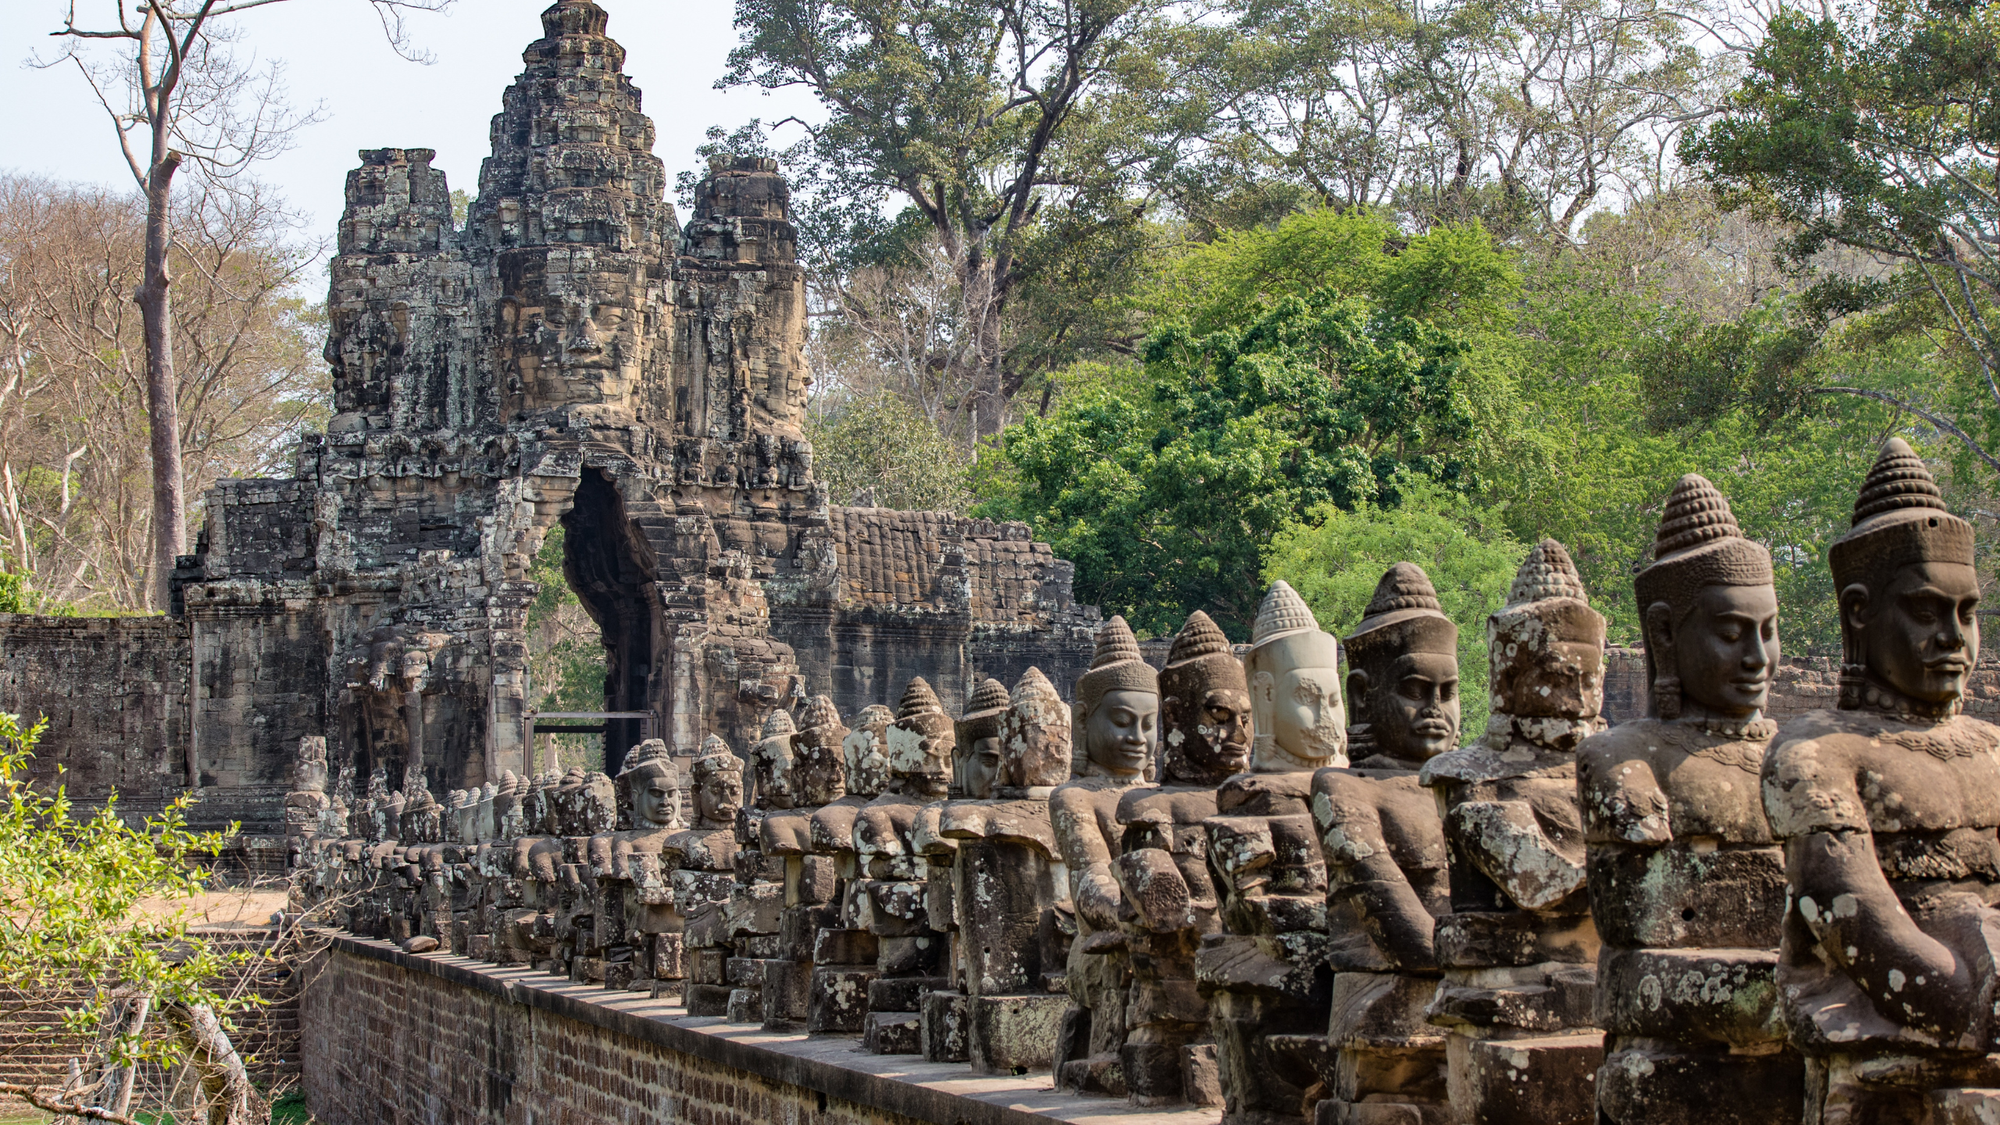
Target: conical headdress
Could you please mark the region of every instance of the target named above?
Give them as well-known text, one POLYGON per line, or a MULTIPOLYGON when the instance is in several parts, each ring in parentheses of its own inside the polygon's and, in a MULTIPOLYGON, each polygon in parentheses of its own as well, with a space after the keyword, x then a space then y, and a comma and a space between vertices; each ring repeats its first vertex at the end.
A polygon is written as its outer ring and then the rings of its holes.
POLYGON ((1544 538, 1532 549, 1518 570, 1509 592, 1507 610, 1537 602, 1558 599, 1569 599, 1588 604, 1588 597, 1578 572, 1566 548, 1553 538, 1544 538))
POLYGON ((1002 682, 993 678, 988 678, 976 690, 967 706, 967 716, 989 711, 1004 710, 1009 704, 1009 691, 1002 682))
POLYGON ((671 759, 671 751, 662 739, 649 739, 641 742, 628 753, 621 764, 620 777, 642 767, 651 766, 664 769, 673 780, 673 784, 678 785, 678 772, 671 759))
POLYGON ((1136 639, 1122 616, 1114 616, 1098 630, 1095 640, 1095 653, 1090 669, 1076 682, 1075 695, 1083 714, 1088 715, 1109 692, 1117 690, 1133 690, 1158 694, 1157 674, 1142 658, 1136 639))
POLYGON ((1274 582, 1268 590, 1260 605, 1253 629, 1251 644, 1256 647, 1295 633, 1319 630, 1319 624, 1306 603, 1286 581, 1281 579, 1274 582))
POLYGON ((986 738, 998 737, 1010 697, 1005 685, 996 679, 988 678, 977 688, 967 706, 967 711, 955 725, 958 749, 961 754, 970 753, 973 743, 986 738))
POLYGON ((1858 582, 1878 591, 1901 566, 1928 561, 1974 564, 1972 526, 1944 508, 1941 491, 1922 460, 1902 438, 1890 438, 1862 485, 1855 507, 1853 528, 1831 546, 1830 563, 1837 590, 1858 582))
POLYGON ((942 706, 931 686, 923 677, 916 677, 909 682, 901 699, 897 717, 901 719, 913 718, 927 712, 942 712, 942 706))
POLYGON ((704 739, 700 754, 692 765, 693 776, 699 781, 718 773, 731 772, 740 774, 744 765, 741 759, 734 755, 725 741, 717 735, 711 734, 704 739))
POLYGON ((796 732, 797 728, 790 713, 782 709, 775 709, 767 718, 762 729, 762 737, 767 739, 796 732))
POLYGON ((798 726, 803 730, 840 726, 841 722, 837 708, 829 695, 822 694, 814 696, 802 714, 798 726))
POLYGON ((1642 614, 1652 605, 1663 601, 1674 608, 1676 618, 1689 610, 1703 586, 1767 586, 1774 581, 1769 551, 1742 536, 1727 500, 1709 481, 1696 473, 1682 477, 1666 502, 1656 536, 1655 561, 1634 579, 1637 602, 1642 614))
POLYGON ((1351 666, 1377 673, 1373 665, 1382 658, 1392 660, 1406 652, 1418 651, 1445 654, 1456 654, 1457 626, 1444 614, 1434 587, 1423 569, 1413 562, 1397 562, 1382 577, 1353 634, 1343 640, 1351 666))
POLYGON ((1168 664, 1173 665, 1217 654, 1230 657, 1233 650, 1225 634, 1204 611, 1195 610, 1187 619, 1170 648, 1168 664))

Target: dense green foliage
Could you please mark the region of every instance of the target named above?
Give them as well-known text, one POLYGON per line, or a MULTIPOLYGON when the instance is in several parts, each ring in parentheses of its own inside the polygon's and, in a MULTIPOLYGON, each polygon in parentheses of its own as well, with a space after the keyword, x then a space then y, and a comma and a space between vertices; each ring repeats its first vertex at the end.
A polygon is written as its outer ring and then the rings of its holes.
MULTIPOLYGON (((1774 549, 1792 646, 1827 651, 1837 642, 1823 549, 1846 525, 1854 487, 1895 416, 1877 403, 1850 399, 1773 412, 1748 401, 1702 410, 1664 394, 1671 384, 1694 388, 1791 344, 1786 330, 1751 317, 1705 324, 1664 300, 1682 280, 1575 253, 1509 254, 1478 226, 1444 227, 1407 241, 1379 217, 1314 211, 1197 246, 1172 259, 1138 302, 1160 323, 1145 346, 1143 368, 1114 378, 1097 368, 1045 418, 1028 418, 1004 436, 1005 468, 987 467, 984 513, 1026 519, 1078 568, 1078 593, 1129 615, 1137 627, 1166 632, 1194 608, 1206 608, 1237 637, 1245 634, 1264 575, 1321 591, 1334 573, 1351 595, 1315 601, 1335 631, 1352 627, 1373 577, 1396 558, 1325 545, 1385 518, 1411 495, 1431 497, 1412 517, 1428 528, 1454 521, 1463 540, 1514 549, 1547 535, 1570 546, 1616 641, 1639 639, 1630 576, 1648 560, 1659 505, 1681 473, 1701 471, 1731 495, 1745 530, 1774 549), (1322 528, 1310 552, 1297 537, 1322 528)), ((1615 246, 1625 220, 1607 216, 1596 233, 1615 246)))
MULTIPOLYGON (((527 622, 531 698, 539 711, 597 711, 605 708, 607 664, 601 631, 572 589, 564 570, 565 529, 560 524, 550 529, 531 566, 530 577, 538 586, 535 600, 530 604, 527 622)), ((542 734, 541 739, 553 739, 564 765, 579 764, 601 769, 604 756, 603 736, 582 734, 542 734)))
POLYGON ((1839 13, 1786 9, 1773 20, 1724 116, 1687 137, 1683 152, 1724 192, 1727 205, 1749 209, 1785 224, 1782 253, 1814 283, 1795 312, 1793 338, 1717 404, 1743 397, 1780 410, 1822 395, 1862 396, 1895 404, 1946 435, 1961 471, 1987 479, 2000 470, 2000 343, 1992 332, 2000 291, 2000 103, 2000 26, 1988 4, 1890 2, 1839 13))
MULTIPOLYGON (((200 861, 219 852, 225 836, 188 832, 185 817, 191 798, 183 796, 155 815, 128 824, 116 796, 88 813, 76 808, 62 786, 34 785, 28 768, 44 723, 23 731, 16 715, 0 713, 0 872, 0 987, 16 996, 59 1004, 67 1031, 95 1038, 111 1005, 125 997, 146 996, 157 1009, 205 1005, 222 1014, 242 1004, 213 990, 216 978, 242 955, 224 953, 190 930, 195 918, 187 906, 210 887, 210 874, 200 861)), ((164 1035, 145 1033, 112 1039, 108 1059, 170 1061, 176 1056, 177 1042, 164 1035)))
POLYGON ((964 453, 946 440, 934 424, 894 396, 879 394, 839 403, 837 409, 810 417, 805 430, 815 449, 817 475, 837 503, 872 498, 874 506, 910 510, 961 510, 972 501, 964 453))
MULTIPOLYGON (((1744 531, 1773 550, 1789 651, 1834 652, 1838 640, 1824 551, 1849 522, 1854 489, 1883 438, 1900 433, 1931 457, 1953 508, 1990 523, 2000 464, 2000 346, 1989 332, 2000 287, 2000 102, 1991 79, 2000 50, 1987 9, 1906 1, 1812 16, 1793 10, 1749 31, 1709 0, 1451 1, 1415 9, 1365 0, 1244 0, 1193 10, 1141 0, 1083 7, 737 0, 742 42, 727 83, 806 86, 827 110, 791 151, 816 264, 831 406, 815 431, 820 475, 848 490, 1023 520, 1077 566, 1077 594, 1160 634, 1200 607, 1241 639, 1266 578, 1282 574, 1311 595, 1329 630, 1351 629, 1376 569, 1407 549, 1441 572, 1468 633, 1498 590, 1499 556, 1548 535, 1569 546, 1616 642, 1639 640, 1631 576, 1649 562, 1660 505, 1681 474, 1700 471, 1729 495, 1744 531), (921 416, 973 459, 930 455, 905 425, 921 416)), ((716 141, 726 149, 766 144, 755 127, 716 141)))

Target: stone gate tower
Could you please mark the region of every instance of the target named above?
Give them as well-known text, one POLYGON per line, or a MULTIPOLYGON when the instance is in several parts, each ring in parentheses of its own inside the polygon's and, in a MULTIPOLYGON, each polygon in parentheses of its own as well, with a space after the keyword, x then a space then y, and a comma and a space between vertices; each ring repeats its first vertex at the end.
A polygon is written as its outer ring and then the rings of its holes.
MULTIPOLYGON (((459 787, 531 765, 523 730, 532 699, 525 640, 530 562, 555 524, 565 527, 566 576, 602 632, 608 655, 607 710, 652 712, 675 748, 689 753, 710 730, 742 747, 770 709, 825 691, 846 711, 891 698, 910 675, 926 674, 952 702, 986 675, 1011 681, 1033 663, 1065 685, 1088 656, 1096 610, 1070 604, 1071 570, 1019 525, 829 504, 800 428, 809 378, 803 359, 804 293, 786 182, 769 159, 713 165, 684 228, 666 198, 665 170, 604 10, 591 0, 562 0, 549 10, 497 117, 467 224, 455 227, 449 189, 429 149, 371 149, 349 176, 328 305, 335 414, 325 434, 306 437, 293 480, 228 480, 209 495, 207 526, 177 575, 176 605, 190 628, 195 680, 189 770, 199 785, 258 779, 300 733, 326 733, 334 752, 365 768, 421 765, 434 787, 459 787)), ((611 762, 639 736, 637 722, 609 734, 611 762)))

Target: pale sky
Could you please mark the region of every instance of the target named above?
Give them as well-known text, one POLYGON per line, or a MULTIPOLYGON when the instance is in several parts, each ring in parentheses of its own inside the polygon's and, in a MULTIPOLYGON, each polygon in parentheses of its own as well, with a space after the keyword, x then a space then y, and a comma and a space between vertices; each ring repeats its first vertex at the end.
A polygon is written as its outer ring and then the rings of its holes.
MULTIPOLYGON (((539 13, 553 0, 459 0, 444 15, 411 14, 412 44, 436 57, 429 66, 406 62, 390 49, 366 0, 290 0, 232 17, 245 32, 239 49, 284 62, 290 99, 298 107, 320 104, 323 119, 300 134, 293 150, 264 165, 258 175, 279 189, 292 207, 308 214, 311 234, 331 237, 341 210, 344 179, 362 147, 431 147, 453 187, 476 194, 478 165, 488 151, 489 119, 499 111, 502 93, 521 68, 521 50, 540 35, 539 13)), ((626 69, 644 94, 643 106, 658 128, 657 154, 666 164, 670 186, 677 171, 696 167, 695 149, 710 124, 735 127, 756 116, 772 121, 792 113, 811 114, 814 102, 799 91, 713 90, 736 39, 731 0, 599 0, 611 13, 609 32, 628 52, 626 69)), ((70 0, 3 0, 10 14, 0 40, 0 170, 132 187, 112 127, 73 65, 42 71, 23 65, 33 51, 48 51, 70 0)), ((81 26, 88 10, 110 10, 112 0, 75 0, 81 26)))

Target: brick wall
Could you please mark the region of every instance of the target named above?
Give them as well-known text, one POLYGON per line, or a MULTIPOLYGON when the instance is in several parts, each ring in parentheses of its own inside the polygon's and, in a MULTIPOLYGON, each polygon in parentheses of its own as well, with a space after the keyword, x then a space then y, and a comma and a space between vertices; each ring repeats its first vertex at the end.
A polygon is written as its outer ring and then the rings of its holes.
POLYGON ((857 1052, 853 1037, 811 1038, 687 1017, 671 1003, 443 955, 407 956, 384 944, 341 937, 310 973, 302 1010, 304 1081, 311 1113, 323 1125, 665 1125, 898 1125, 926 1121, 949 1125, 1049 1125, 1049 1121, 1123 1120, 1150 1125, 1215 1125, 1217 1110, 1138 1111, 1123 1101, 1054 1093, 1046 1075, 975 1077, 963 1066, 857 1052))
MULTIPOLYGON (((293 964, 277 959, 261 959, 237 968, 216 990, 224 996, 256 995, 264 1002, 234 1013, 232 1040, 255 1079, 269 1091, 297 1084, 300 1072, 299 1041, 300 975, 293 964)), ((63 1013, 76 1007, 81 998, 57 992, 24 993, 0 989, 0 1082, 59 1088, 66 1078, 69 1064, 90 1046, 86 1038, 70 1034, 63 1025, 63 1013)), ((204 934, 226 951, 270 949, 272 933, 231 931, 204 934)), ((25 1102, 0 1096, 0 1116, 31 1113, 25 1102)), ((159 1090, 166 1085, 156 1066, 141 1075, 140 1090, 159 1090)), ((151 1027, 156 1034, 165 1034, 165 1019, 156 1012, 151 1027)))

